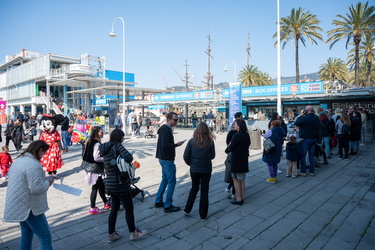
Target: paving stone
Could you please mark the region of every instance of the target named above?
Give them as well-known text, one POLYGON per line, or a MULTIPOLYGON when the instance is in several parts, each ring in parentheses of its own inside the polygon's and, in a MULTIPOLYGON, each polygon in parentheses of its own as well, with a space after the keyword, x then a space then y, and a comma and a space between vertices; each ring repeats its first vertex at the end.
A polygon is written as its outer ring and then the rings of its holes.
MULTIPOLYGON (((110 244, 106 242, 109 211, 100 215, 88 215, 88 210, 91 187, 84 182, 84 172, 80 169, 81 157, 81 147, 74 147, 63 155, 65 165, 58 173, 66 178, 63 183, 83 191, 79 197, 68 194, 51 187, 48 193, 50 210, 45 213, 50 224, 54 249, 177 249, 269 249, 346 249, 374 249, 375 185, 375 156, 373 152, 375 144, 366 145, 359 155, 351 157, 350 161, 339 161, 335 155, 329 165, 317 169, 315 177, 310 177, 293 179, 280 175, 276 184, 265 183, 269 173, 261 158, 261 150, 250 152, 250 171, 246 177, 245 204, 241 206, 233 206, 227 198, 230 194, 223 191, 227 184, 223 182, 225 153, 218 153, 213 161, 213 171, 210 184, 210 203, 208 220, 201 223, 198 210, 199 204, 199 194, 190 217, 184 216, 182 212, 165 214, 163 210, 153 208, 155 197, 161 178, 160 166, 154 156, 155 152, 156 139, 141 139, 134 140, 126 140, 125 146, 130 150, 134 149, 142 167, 136 171, 141 178, 137 186, 149 192, 144 202, 133 199, 136 225, 149 231, 149 235, 137 241, 130 241, 124 211, 119 212, 115 229, 127 236, 110 244), (229 234, 233 239, 224 239, 229 234)), ((177 172, 177 184, 174 195, 174 205, 184 207, 191 185, 188 166, 184 163, 182 157, 184 146, 177 148, 176 160, 177 172)), ((18 249, 20 233, 19 223, 0 223, 0 244, 2 249, 18 249)), ((0 221, 3 215, 6 185, 0 181, 0 221)), ((216 142, 216 152, 224 152, 226 134, 218 135, 216 142)), ((179 130, 175 136, 176 140, 191 138, 192 131, 179 130)), ((35 236, 32 249, 39 249, 39 240, 35 236)), ((285 171, 286 159, 280 161, 280 169, 285 171)), ((97 205, 102 208, 103 204, 98 196, 97 205)))

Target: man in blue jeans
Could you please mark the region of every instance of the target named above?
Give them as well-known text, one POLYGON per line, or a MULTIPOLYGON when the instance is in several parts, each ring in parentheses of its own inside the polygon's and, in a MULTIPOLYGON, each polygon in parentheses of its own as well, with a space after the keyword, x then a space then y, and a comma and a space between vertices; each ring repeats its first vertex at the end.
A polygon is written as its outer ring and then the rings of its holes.
POLYGON ((68 129, 69 131, 69 119, 66 115, 63 121, 60 125, 61 125, 61 129, 62 133, 61 134, 63 145, 63 153, 68 152, 69 140, 68 138, 69 134, 68 129))
POLYGON ((315 176, 315 149, 317 141, 319 134, 318 127, 319 129, 319 117, 315 114, 313 106, 306 106, 303 116, 299 117, 295 123, 295 125, 299 127, 299 137, 304 140, 300 142, 301 158, 301 166, 299 176, 306 176, 306 157, 307 151, 309 154, 310 170, 310 176, 315 176))
POLYGON ((172 129, 176 125, 178 121, 178 117, 176 113, 172 112, 167 114, 167 122, 159 128, 158 132, 158 140, 156 152, 156 159, 157 157, 162 168, 162 180, 159 187, 156 198, 155 203, 156 208, 160 207, 164 207, 164 212, 166 213, 179 211, 181 207, 176 207, 172 205, 173 201, 172 197, 173 195, 176 183, 176 167, 174 162, 175 158, 175 148, 182 145, 185 141, 181 141, 177 143, 174 143, 174 139, 172 129), (166 189, 167 189, 165 202, 163 202, 163 196, 166 189))

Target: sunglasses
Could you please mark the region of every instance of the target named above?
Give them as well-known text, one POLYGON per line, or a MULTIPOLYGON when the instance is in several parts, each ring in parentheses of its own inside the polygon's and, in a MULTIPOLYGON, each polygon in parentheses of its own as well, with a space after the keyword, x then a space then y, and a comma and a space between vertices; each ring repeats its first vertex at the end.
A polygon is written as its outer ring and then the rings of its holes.
POLYGON ((172 119, 173 121, 178 122, 178 119, 172 119))

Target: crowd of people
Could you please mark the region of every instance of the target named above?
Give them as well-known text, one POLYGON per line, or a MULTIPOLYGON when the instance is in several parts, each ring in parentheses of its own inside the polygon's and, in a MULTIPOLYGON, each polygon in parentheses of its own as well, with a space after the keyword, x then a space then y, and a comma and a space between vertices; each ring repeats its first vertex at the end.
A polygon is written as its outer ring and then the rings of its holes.
MULTIPOLYGON (((316 113, 313 106, 308 106, 299 113, 290 112, 287 124, 277 112, 272 113, 267 132, 263 134, 263 138, 271 141, 271 148, 263 151, 262 160, 266 163, 270 177, 265 180, 275 184, 280 173, 279 166, 285 146, 287 164, 286 177, 296 178, 300 176, 315 176, 315 170, 322 156, 325 164, 329 164, 328 160, 333 158, 333 148, 337 146, 339 159, 348 160, 349 156, 357 154, 364 139, 364 126, 368 118, 364 109, 351 106, 348 110, 336 109, 334 113, 319 108, 316 113)), ((51 150, 58 154, 58 146, 51 141, 50 134, 42 132, 41 139, 33 142, 13 161, 8 152, 9 138, 16 138, 23 128, 21 118, 10 119, 4 132, 7 144, 1 148, 0 159, 2 177, 9 178, 4 215, 4 221, 21 223, 21 247, 30 248, 33 236, 37 235, 44 249, 52 249, 51 236, 45 214, 48 208, 46 193, 50 185, 59 177, 55 171, 63 165, 62 159, 58 158, 52 165, 46 162, 51 160, 51 150)), ((117 216, 121 206, 125 209, 125 216, 131 241, 146 236, 147 231, 135 226, 131 179, 119 171, 116 161, 118 157, 130 164, 133 160, 133 155, 123 146, 124 136, 122 119, 120 112, 115 119, 116 128, 112 131, 108 142, 101 143, 105 130, 101 124, 92 128, 81 159, 89 165, 95 165, 95 170, 85 169, 85 180, 91 187, 89 214, 100 214, 109 209, 107 242, 114 242, 123 236, 116 231, 117 216), (98 192, 104 204, 103 210, 95 205, 98 192)), ((215 149, 215 135, 210 125, 214 117, 210 112, 202 122, 196 124, 192 137, 187 143, 182 158, 190 168, 191 188, 182 212, 188 217, 192 211, 198 193, 200 191, 199 214, 202 221, 208 220, 209 212, 209 192, 212 169, 212 161, 218 153, 215 149)), ((156 156, 161 168, 161 179, 154 202, 154 208, 163 208, 165 213, 179 212, 181 208, 173 204, 173 196, 176 185, 176 148, 184 144, 186 140, 175 142, 173 130, 180 119, 175 112, 164 113, 159 123, 156 156)), ((242 117, 242 113, 238 112, 226 139, 225 182, 230 185, 224 190, 230 192, 231 204, 240 206, 244 204, 246 175, 249 171, 249 149, 251 142, 246 122, 242 117)), ((126 122, 133 124, 131 132, 135 134, 139 131, 142 123, 141 115, 131 111, 126 122)), ((57 132, 54 138, 58 141, 62 139, 57 132)), ((14 142, 17 152, 21 149, 18 143, 14 142)))

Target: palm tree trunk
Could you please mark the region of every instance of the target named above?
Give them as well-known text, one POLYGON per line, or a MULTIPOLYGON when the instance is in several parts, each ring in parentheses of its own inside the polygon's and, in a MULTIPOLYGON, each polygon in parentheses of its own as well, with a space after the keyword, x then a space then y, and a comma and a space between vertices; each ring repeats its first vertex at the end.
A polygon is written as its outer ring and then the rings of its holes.
POLYGON ((295 41, 295 54, 296 70, 296 83, 299 83, 300 79, 299 70, 299 61, 298 46, 298 38, 296 38, 295 41))
POLYGON ((371 73, 372 63, 370 62, 366 62, 368 63, 367 68, 367 80, 366 87, 369 86, 370 88, 371 78, 371 73))
POLYGON ((355 43, 355 85, 358 86, 359 86, 359 48, 360 38, 358 39, 354 39, 355 43))

